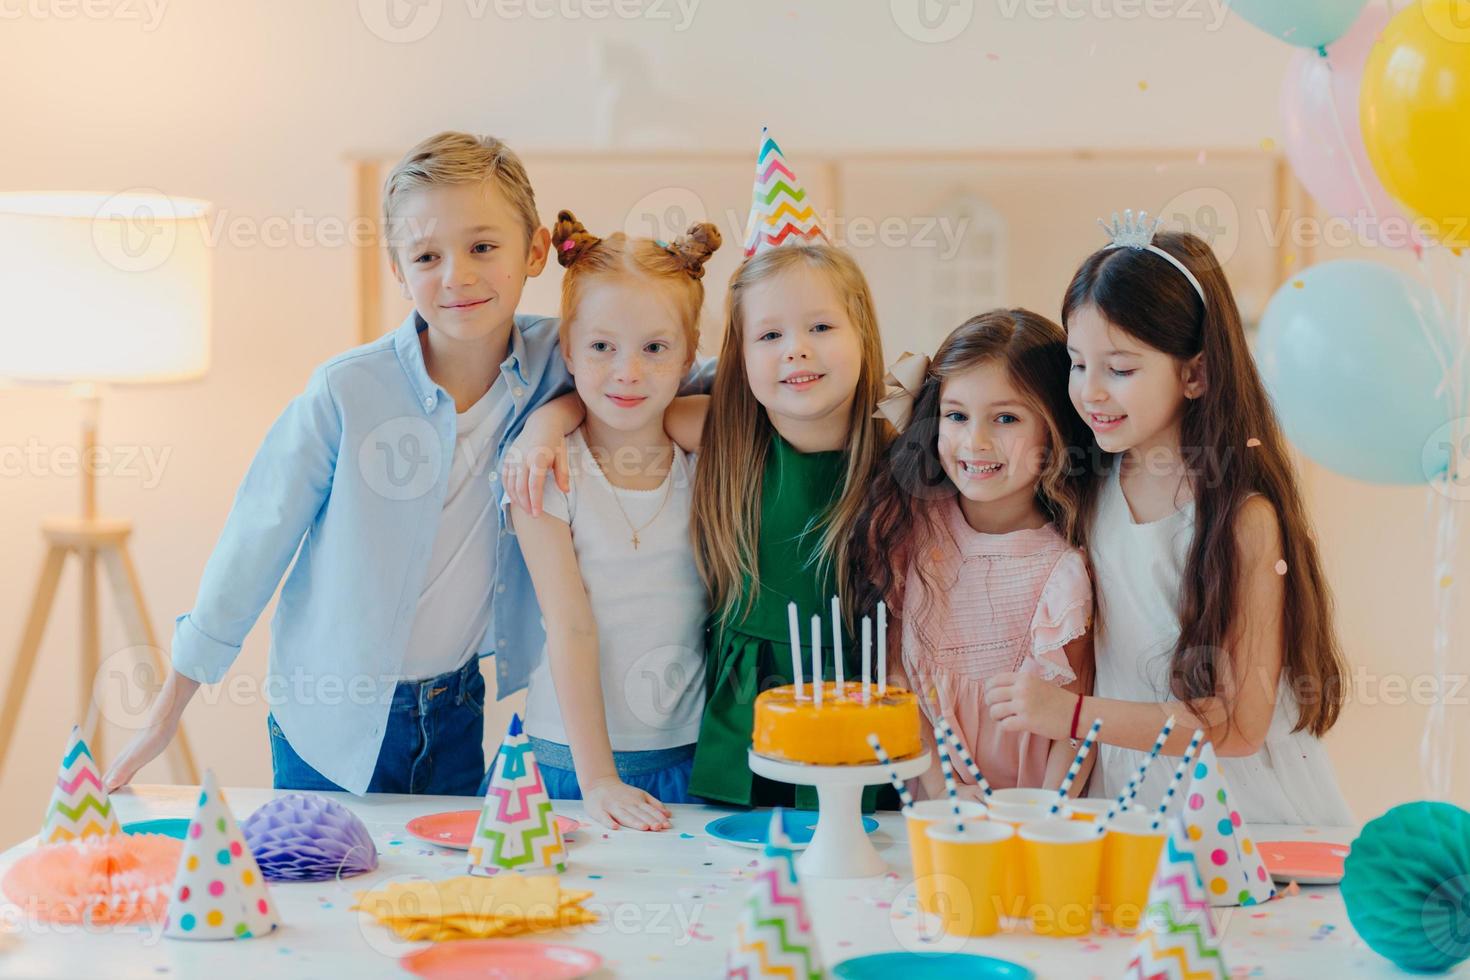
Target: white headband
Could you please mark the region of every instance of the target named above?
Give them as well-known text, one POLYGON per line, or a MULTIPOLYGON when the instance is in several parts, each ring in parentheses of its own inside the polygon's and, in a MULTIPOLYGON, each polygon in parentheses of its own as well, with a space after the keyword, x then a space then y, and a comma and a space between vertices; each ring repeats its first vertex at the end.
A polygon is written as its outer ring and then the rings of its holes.
POLYGON ((1207 308, 1208 304, 1202 286, 1193 273, 1175 256, 1153 244, 1152 240, 1163 219, 1159 218, 1149 223, 1147 211, 1140 211, 1136 222, 1132 210, 1124 210, 1121 223, 1117 212, 1113 212, 1111 225, 1098 218, 1098 223, 1110 237, 1110 242, 1103 250, 1122 247, 1150 252, 1164 258, 1186 277, 1207 308))

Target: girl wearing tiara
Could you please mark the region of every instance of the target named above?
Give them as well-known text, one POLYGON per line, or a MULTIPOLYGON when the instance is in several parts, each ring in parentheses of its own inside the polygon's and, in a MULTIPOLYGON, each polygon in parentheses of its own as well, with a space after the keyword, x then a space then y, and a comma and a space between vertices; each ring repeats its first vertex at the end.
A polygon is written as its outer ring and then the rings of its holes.
MULTIPOLYGON (((1248 822, 1341 825, 1352 823, 1320 739, 1339 718, 1346 671, 1332 621, 1331 599, 1282 434, 1249 352, 1237 307, 1223 270, 1207 244, 1190 233, 1162 233, 1132 213, 1111 228, 1114 241, 1085 260, 1068 288, 1062 308, 1071 362, 1070 399, 1101 447, 1101 469, 1084 489, 1077 538, 1091 558, 1098 601, 1095 696, 1070 695, 1024 674, 997 678, 986 693, 991 717, 1005 729, 1074 738, 1072 718, 1103 718, 1094 796, 1119 794, 1170 713, 1178 719, 1166 751, 1181 755, 1195 727, 1213 740, 1234 806, 1248 822)), ((1144 782, 1145 798, 1161 798, 1168 774, 1161 765, 1144 782)))
POLYGON ((568 439, 569 488, 547 483, 536 516, 516 505, 511 516, 546 621, 547 650, 529 682, 525 725, 553 799, 584 799, 587 814, 607 826, 659 831, 671 825, 664 804, 689 802, 688 787, 704 697, 703 628, 708 604, 688 535, 695 459, 678 448, 664 432, 664 417, 695 357, 705 260, 721 245, 714 225, 697 224, 673 243, 624 236, 595 237, 568 211, 560 212, 552 237, 555 254, 567 271, 562 285, 561 348, 586 417, 568 439))
MULTIPOLYGON (((993 311, 968 320, 947 337, 932 360, 906 354, 889 377, 900 389, 880 406, 900 432, 877 472, 858 531, 864 580, 872 583, 871 602, 883 599, 900 614, 891 673, 918 694, 931 727, 947 718, 992 786, 1003 787, 1058 785, 1075 753, 1064 741, 1000 726, 984 710, 984 681, 1013 670, 1075 698, 1091 666, 1087 637, 1093 595, 1082 554, 1067 542, 1075 524, 1080 469, 1072 467, 1072 449, 1090 438, 1067 401, 1065 336, 1058 324, 1020 309, 993 311)), ((945 792, 938 766, 932 766, 919 781, 931 798, 945 792)), ((960 769, 961 793, 978 794, 968 770, 960 769)))

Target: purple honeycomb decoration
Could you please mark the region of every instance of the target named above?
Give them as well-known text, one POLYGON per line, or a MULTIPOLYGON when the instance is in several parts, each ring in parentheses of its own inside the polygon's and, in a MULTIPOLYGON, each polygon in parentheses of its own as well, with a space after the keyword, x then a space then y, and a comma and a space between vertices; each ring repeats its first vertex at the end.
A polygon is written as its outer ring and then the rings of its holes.
POLYGON ((265 878, 272 881, 314 881, 354 876, 374 870, 378 865, 377 850, 367 829, 360 819, 343 805, 316 794, 292 793, 269 801, 247 817, 240 828, 265 878))

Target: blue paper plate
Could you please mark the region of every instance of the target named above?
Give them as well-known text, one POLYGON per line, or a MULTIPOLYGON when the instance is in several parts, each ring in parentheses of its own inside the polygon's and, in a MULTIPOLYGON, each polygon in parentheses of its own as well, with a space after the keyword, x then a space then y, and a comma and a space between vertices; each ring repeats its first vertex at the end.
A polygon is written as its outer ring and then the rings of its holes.
POLYGON ((846 980, 891 980, 895 976, 902 976, 906 980, 1034 980, 1035 974, 1029 969, 1014 963, 996 958, 960 953, 920 952, 895 951, 850 959, 837 964, 832 970, 834 976, 846 980))
MULTIPOLYGON (((706 825, 705 830, 711 837, 738 846, 756 848, 766 845, 771 817, 771 809, 755 809, 718 818, 706 825)), ((783 827, 794 851, 805 848, 811 841, 818 816, 817 812, 783 809, 782 813, 783 827)), ((870 834, 878 828, 878 822, 874 818, 865 816, 863 822, 865 832, 870 834)))
POLYGON ((190 821, 188 818, 160 818, 148 820, 138 821, 123 825, 123 832, 131 834, 159 834, 182 840, 185 839, 190 821))

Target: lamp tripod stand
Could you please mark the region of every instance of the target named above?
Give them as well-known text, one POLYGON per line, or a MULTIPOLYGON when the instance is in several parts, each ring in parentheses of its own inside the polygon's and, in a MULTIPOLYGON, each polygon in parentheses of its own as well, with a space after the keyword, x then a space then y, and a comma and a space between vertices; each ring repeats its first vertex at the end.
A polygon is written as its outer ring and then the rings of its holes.
MULTIPOLYGON (((130 645, 148 649, 154 669, 167 672, 144 601, 142 588, 127 545, 132 528, 130 521, 96 517, 96 438, 99 395, 88 385, 77 393, 83 407, 82 513, 80 518, 43 520, 42 531, 48 546, 0 713, 0 774, 11 747, 14 730, 67 557, 74 554, 81 563, 81 666, 76 716, 96 758, 101 761, 103 728, 93 689, 100 662, 98 565, 103 567, 130 645)), ((166 750, 175 778, 192 784, 199 781, 197 768, 182 724, 166 750)))

